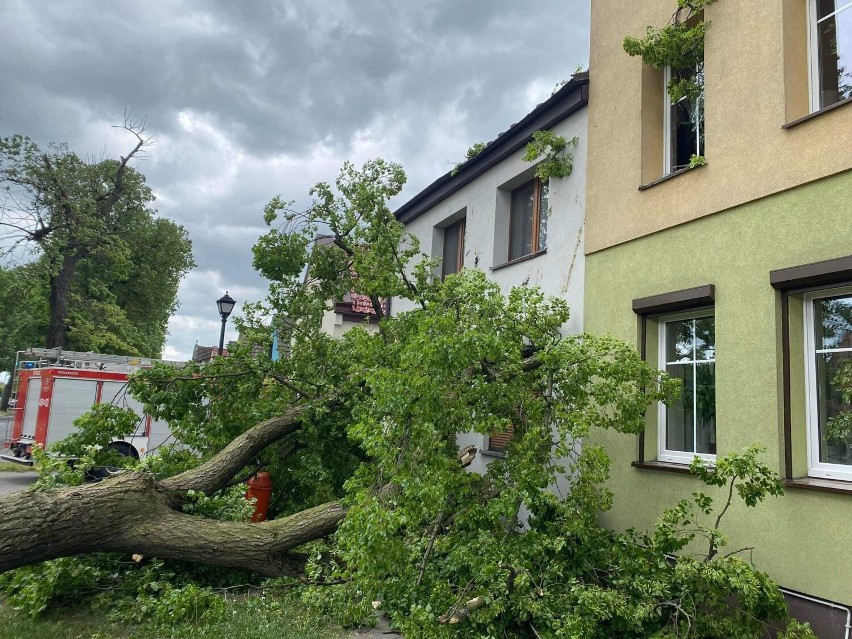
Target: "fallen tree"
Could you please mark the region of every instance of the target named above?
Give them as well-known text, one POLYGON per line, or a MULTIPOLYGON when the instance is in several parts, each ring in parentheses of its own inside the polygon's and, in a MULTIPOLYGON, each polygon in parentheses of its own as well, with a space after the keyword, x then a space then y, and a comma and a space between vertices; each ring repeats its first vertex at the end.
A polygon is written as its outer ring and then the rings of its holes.
MULTIPOLYGON (((264 576, 299 575, 317 586, 302 595, 354 623, 382 607, 407 636, 630 637, 761 637, 768 619, 787 617, 783 598, 773 582, 736 552, 725 554, 720 521, 737 493, 751 506, 782 491, 779 479, 760 462, 758 449, 718 460, 715 470, 694 466, 712 495, 697 493, 662 514, 655 530, 617 533, 598 526, 598 517, 615 499, 605 486, 609 462, 604 450, 579 443, 594 427, 634 434, 645 429, 645 408, 676 393, 674 382, 645 363, 631 346, 606 336, 562 334, 569 311, 563 300, 545 298, 534 287, 503 292, 480 271, 469 270, 442 280, 432 277, 435 261, 423 255, 385 205, 405 181, 400 168, 377 160, 358 171, 346 165, 335 187, 318 184, 312 208, 298 213, 277 198, 267 207, 265 219, 273 227, 255 246, 255 267, 272 282, 267 304, 249 308, 241 331, 249 338, 234 354, 201 367, 154 368, 133 378, 130 389, 153 415, 168 420, 178 443, 116 477, 94 485, 48 489, 0 498, 0 570, 48 559, 95 552, 116 552, 247 569, 264 576), (247 524, 227 494, 241 501, 239 481, 262 467, 271 472, 277 489, 272 506, 273 522, 247 524), (375 321, 335 339, 321 331, 322 314, 335 302, 353 294, 370 301, 375 321), (484 474, 465 471, 476 452, 457 443, 466 433, 494 434, 512 428, 513 438, 504 456, 493 458, 484 474), (272 362, 255 346, 268 343, 270 315, 286 356, 272 362), (386 297, 408 308, 385 318, 386 297), (314 240, 321 224, 330 234, 318 245, 314 240), (710 546, 698 556, 691 552, 700 542, 710 546)), ((105 409, 94 413, 67 445, 84 460, 106 453, 96 446, 127 430, 119 410, 105 409)), ((38 566, 33 579, 12 580, 6 591, 24 601, 38 580, 38 566)), ((107 587, 114 586, 113 570, 94 571, 107 587)), ((39 591, 38 610, 44 609, 52 593, 39 591)), ((789 637, 810 635, 793 624, 789 637)))
POLYGON ((48 491, 33 490, 0 497, 0 572, 44 560, 92 552, 122 552, 199 562, 219 566, 246 569, 268 576, 302 575, 306 558, 288 552, 312 540, 326 536, 334 531, 345 513, 339 502, 332 502, 272 521, 255 524, 211 520, 181 513, 188 490, 211 494, 227 486, 237 473, 269 445, 298 428, 302 409, 294 408, 288 414, 264 421, 237 438, 227 447, 199 467, 161 481, 143 471, 132 471, 104 482, 48 491))

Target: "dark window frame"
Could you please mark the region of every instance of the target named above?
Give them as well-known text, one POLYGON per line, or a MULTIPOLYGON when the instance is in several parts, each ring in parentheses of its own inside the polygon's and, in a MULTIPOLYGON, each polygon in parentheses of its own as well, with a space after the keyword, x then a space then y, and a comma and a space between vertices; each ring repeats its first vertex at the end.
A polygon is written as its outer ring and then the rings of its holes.
MULTIPOLYGON (((682 311, 697 310, 704 308, 713 307, 715 317, 715 286, 711 284, 641 298, 637 298, 632 301, 632 309, 639 319, 640 355, 643 361, 648 361, 647 344, 647 322, 650 317, 661 316, 682 311)), ((666 462, 650 461, 645 460, 645 428, 638 436, 638 459, 631 464, 635 467, 668 470, 675 465, 666 462)))
POLYGON ((462 270, 464 266, 465 234, 466 233, 466 216, 443 228, 441 275, 442 281, 448 275, 456 273, 462 270), (446 242, 447 232, 458 228, 458 236, 459 240, 456 247, 456 253, 454 263, 454 270, 448 271, 446 267, 448 263, 446 247, 446 242))
POLYGON ((843 285, 852 282, 852 255, 818 262, 773 270, 769 274, 769 285, 779 292, 781 311, 782 383, 783 400, 782 405, 782 422, 784 454, 784 478, 788 486, 809 484, 805 487, 828 490, 825 484, 839 480, 818 480, 794 477, 793 468, 792 425, 792 367, 790 324, 790 295, 803 293, 810 289, 843 285))
POLYGON ((542 200, 541 195, 543 187, 550 181, 542 181, 538 176, 511 190, 510 195, 509 216, 508 262, 514 262, 543 252, 547 246, 542 247, 540 241, 542 200), (531 246, 529 252, 516 255, 511 254, 514 243, 515 235, 519 232, 514 208, 514 196, 517 191, 527 188, 532 183, 533 193, 533 203, 531 219, 531 246))

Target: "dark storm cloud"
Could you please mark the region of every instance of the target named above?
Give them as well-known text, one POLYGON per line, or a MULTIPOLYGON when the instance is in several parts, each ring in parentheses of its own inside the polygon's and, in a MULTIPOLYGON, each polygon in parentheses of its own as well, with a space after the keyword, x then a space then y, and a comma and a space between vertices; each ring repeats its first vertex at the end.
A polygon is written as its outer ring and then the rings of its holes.
POLYGON ((180 0, 98 2, 82 0, 45 3, 8 0, 0 5, 0 62, 4 87, 0 93, 0 135, 23 132, 40 142, 66 141, 82 155, 121 154, 129 140, 108 126, 120 120, 125 107, 148 116, 158 139, 149 160, 139 165, 157 194, 159 211, 185 225, 193 239, 199 271, 181 290, 181 317, 172 324, 171 348, 185 355, 195 338, 212 341, 206 333, 193 335, 211 315, 197 294, 202 281, 254 295, 264 286, 251 271, 251 247, 261 230, 262 205, 278 192, 303 204, 311 183, 333 179, 342 160, 381 156, 404 163, 410 178, 403 197, 409 197, 461 158, 470 143, 492 139, 549 94, 550 89, 588 59, 588 0, 544 0, 534 3, 505 0, 383 0, 270 1, 180 0))

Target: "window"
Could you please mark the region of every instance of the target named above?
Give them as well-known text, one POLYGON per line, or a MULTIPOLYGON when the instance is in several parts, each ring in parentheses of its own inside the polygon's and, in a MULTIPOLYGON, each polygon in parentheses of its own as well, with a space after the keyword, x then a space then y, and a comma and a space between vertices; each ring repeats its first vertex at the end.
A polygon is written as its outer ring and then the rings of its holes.
POLYGON ((510 423, 504 432, 496 432, 487 437, 487 452, 504 453, 508 450, 509 445, 514 437, 514 424, 510 423))
POLYGON ((665 91, 664 126, 665 143, 664 154, 664 173, 673 173, 688 167, 692 156, 704 156, 704 70, 702 62, 696 68, 676 69, 670 67, 665 70, 665 85, 682 80, 696 81, 701 90, 697 96, 685 96, 672 104, 669 94, 665 91))
POLYGON ((852 3, 847 0, 810 0, 811 109, 816 111, 852 97, 852 3))
POLYGON ((546 247, 549 183, 536 178, 511 191, 511 197, 509 223, 509 261, 536 253, 546 247))
POLYGON ((807 386, 807 413, 809 475, 822 478, 852 480, 852 388, 852 287, 828 292, 812 293, 805 296, 805 338, 807 386))
POLYGON ((442 251, 441 274, 442 279, 451 274, 458 272, 463 268, 464 256, 465 224, 466 220, 463 217, 461 220, 445 228, 443 232, 443 246, 442 251))
POLYGON ((682 393, 678 401, 670 406, 660 405, 658 460, 679 463, 689 463, 697 456, 713 460, 716 453, 715 402, 715 323, 712 311, 686 313, 660 318, 659 351, 660 366, 672 377, 680 379, 683 385, 682 393))

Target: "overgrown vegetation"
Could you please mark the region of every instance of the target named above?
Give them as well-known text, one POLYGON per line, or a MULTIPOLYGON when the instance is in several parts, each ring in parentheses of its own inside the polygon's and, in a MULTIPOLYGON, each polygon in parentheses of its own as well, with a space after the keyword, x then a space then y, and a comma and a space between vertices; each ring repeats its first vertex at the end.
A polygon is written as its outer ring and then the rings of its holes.
POLYGON ((467 162, 471 160, 481 153, 489 144, 485 142, 477 142, 467 149, 465 156, 465 161, 457 163, 450 172, 451 176, 457 175, 461 167, 467 162))
MULTIPOLYGON (((631 56, 640 56, 645 64, 659 70, 669 67, 676 69, 694 69, 704 62, 704 40, 708 23, 704 19, 703 11, 705 7, 713 4, 718 0, 677 0, 677 8, 669 22, 661 28, 647 26, 645 37, 639 38, 626 36, 623 43, 624 50, 631 56)), ((694 101, 702 91, 701 79, 672 77, 667 86, 667 91, 673 104, 686 97, 694 101)))
MULTIPOLYGON (((130 386, 152 415, 169 420, 177 443, 125 476, 174 493, 166 478, 206 462, 243 432, 262 433, 266 419, 295 414, 278 438, 232 475, 235 482, 262 467, 270 471, 276 489, 271 510, 280 519, 266 524, 227 524, 273 542, 284 516, 339 497, 346 509, 335 535, 302 548, 308 558, 303 599, 353 624, 381 608, 407 637, 653 638, 759 638, 769 620, 788 616, 780 590, 740 551, 729 552, 720 526, 734 497, 752 506, 781 492, 779 478, 762 463, 757 448, 720 459, 715 468, 692 467, 708 488, 662 513, 653 530, 618 533, 599 526, 599 515, 620 498, 605 488, 610 463, 604 450, 579 443, 596 428, 609 428, 629 436, 644 430, 646 407, 677 395, 677 383, 644 362, 632 346, 607 336, 559 334, 570 313, 563 299, 547 299, 534 287, 515 288, 507 296, 479 270, 467 270, 442 280, 432 276, 435 265, 388 209, 387 200, 400 192, 406 178, 400 166, 376 160, 359 169, 345 164, 335 187, 321 182, 311 191, 316 200, 307 211, 296 211, 280 198, 272 199, 263 216, 271 227, 254 248, 255 267, 271 281, 268 300, 248 309, 242 330, 250 337, 244 349, 201 368, 154 368, 135 377, 130 386), (356 328, 336 340, 321 330, 321 316, 335 301, 356 293, 371 302, 379 329, 356 328), (510 423, 516 432, 504 458, 492 461, 483 475, 466 471, 473 452, 457 448, 460 434, 503 432, 510 423), (275 363, 250 347, 270 340, 267 318, 273 316, 287 355, 275 363), (399 312, 387 318, 382 300, 390 296, 399 312), (326 243, 314 242, 320 228, 329 234, 326 243)), ((12 604, 31 614, 68 602, 69 594, 97 609, 108 604, 126 618, 151 612, 163 623, 184 622, 188 613, 216 624, 222 611, 215 592, 234 584, 258 584, 258 578, 230 570, 118 555, 60 559, 9 573, 1 579, 12 604)), ((232 521, 244 516, 238 488, 229 493, 182 495, 181 503, 199 530, 210 517, 232 521)), ((75 444, 82 455, 124 418, 111 412, 94 417, 75 444)), ((809 631, 793 623, 784 637, 810 637, 809 631)))
POLYGON ((543 158, 536 166, 535 174, 541 181, 546 181, 552 178, 561 178, 568 177, 573 172, 573 158, 571 153, 568 149, 577 145, 579 140, 576 136, 569 140, 550 131, 541 130, 533 133, 533 140, 527 144, 523 158, 524 162, 535 162, 543 158))

